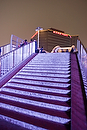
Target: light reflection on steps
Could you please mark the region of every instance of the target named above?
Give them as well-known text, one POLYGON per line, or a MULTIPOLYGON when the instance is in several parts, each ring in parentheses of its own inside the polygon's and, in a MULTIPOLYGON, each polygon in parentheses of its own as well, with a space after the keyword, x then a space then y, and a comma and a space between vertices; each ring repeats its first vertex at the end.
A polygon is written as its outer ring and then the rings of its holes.
POLYGON ((35 97, 47 99, 59 101, 65 101, 65 102, 69 100, 70 98, 69 97, 65 97, 55 96, 43 94, 31 92, 24 91, 20 90, 16 90, 8 88, 3 88, 2 91, 8 92, 10 93, 8 94, 13 93, 21 95, 25 95, 35 97))
POLYGON ((51 64, 43 63, 45 64, 41 63, 43 64, 39 63, 41 64, 37 63, 36 64, 32 62, 33 63, 28 63, 28 64, 24 66, 26 67, 37 67, 35 66, 42 68, 40 67, 45 68, 56 68, 54 69, 59 68, 59 69, 62 68, 69 68, 70 66, 70 64, 66 64, 65 62, 65 64, 61 63, 62 64, 58 63, 54 65, 55 64, 51 64))
POLYGON ((7 100, 11 101, 9 100, 17 102, 25 103, 25 105, 28 104, 41 107, 52 109, 63 111, 66 111, 70 109, 70 107, 58 105, 51 104, 42 102, 35 101, 27 99, 21 98, 16 97, 2 94, 0 96, 1 100, 2 98, 5 99, 9 99, 7 100))
POLYGON ((40 118, 44 119, 55 122, 64 124, 69 122, 71 120, 69 119, 62 118, 60 117, 53 116, 46 114, 42 114, 44 113, 37 112, 30 110, 25 109, 18 107, 13 106, 8 104, 2 103, 0 103, 0 108, 3 108, 11 110, 17 112, 25 114, 31 116, 40 118))
POLYGON ((40 71, 48 73, 54 73, 59 74, 57 73, 64 74, 69 74, 71 72, 66 70, 65 71, 61 71, 57 70, 58 71, 54 70, 42 70, 44 71, 40 70, 33 70, 35 69, 28 70, 30 69, 26 70, 25 68, 23 69, 22 70, 22 71, 29 72, 42 72, 40 71))
POLYGON ((57 74, 53 73, 55 74, 49 73, 45 73, 41 72, 37 73, 39 72, 32 72, 22 71, 22 70, 16 75, 27 75, 31 76, 29 75, 36 76, 42 76, 47 77, 60 78, 69 78, 70 76, 70 74, 57 74))
POLYGON ((43 81, 44 82, 35 80, 31 80, 25 79, 27 80, 23 79, 19 79, 21 80, 16 79, 12 78, 14 79, 9 80, 9 82, 20 83, 34 84, 39 85, 50 86, 54 87, 52 86, 56 87, 54 86, 58 87, 62 87, 60 88, 65 87, 66 88, 70 86, 70 84, 68 82, 67 84, 63 83, 59 83, 49 82, 51 81, 47 82, 43 81))
POLYGON ((3 115, 0 115, 0 119, 2 119, 12 123, 15 125, 18 125, 24 128, 25 129, 26 128, 30 130, 47 130, 47 129, 39 127, 36 126, 25 122, 14 119, 3 115))
MULTIPOLYGON (((10 85, 10 88, 15 87, 16 88, 20 88, 18 89, 24 88, 28 90, 28 89, 31 90, 36 90, 48 92, 59 93, 63 94, 67 94, 71 91, 69 90, 59 89, 51 88, 47 87, 49 88, 45 87, 42 87, 29 85, 25 85, 14 83, 10 83, 8 82, 5 86, 4 84, 4 88, 6 85, 7 89, 10 85)), ((3 92, 3 89, 2 90, 3 92)))
POLYGON ((34 130, 39 130, 52 129, 66 130, 66 124, 70 124, 71 119, 70 118, 70 114, 71 108, 70 104, 71 96, 70 94, 71 90, 70 91, 71 86, 71 82, 70 57, 70 53, 61 53, 55 54, 49 53, 47 54, 39 54, 26 65, 12 78, 1 88, 0 97, 1 102, 0 103, 0 119, 3 119, 15 124, 20 125, 24 128, 26 128, 34 130), (38 122, 39 120, 40 124, 38 122), (48 126, 46 125, 49 124, 48 126))
POLYGON ((52 70, 50 71, 55 70, 55 71, 60 70, 65 71, 71 69, 67 67, 52 67, 46 66, 48 67, 44 66, 32 66, 32 63, 31 66, 25 66, 25 68, 23 69, 30 70, 34 69, 37 70, 35 69, 40 70, 52 70))
POLYGON ((27 79, 32 80, 33 79, 38 80, 38 79, 42 81, 48 81, 51 82, 49 81, 55 82, 53 81, 58 82, 65 82, 66 83, 70 81, 70 79, 58 78, 53 78, 43 77, 39 77, 39 78, 35 76, 29 76, 19 75, 15 75, 17 76, 13 78, 15 79, 19 78, 20 79, 27 79))

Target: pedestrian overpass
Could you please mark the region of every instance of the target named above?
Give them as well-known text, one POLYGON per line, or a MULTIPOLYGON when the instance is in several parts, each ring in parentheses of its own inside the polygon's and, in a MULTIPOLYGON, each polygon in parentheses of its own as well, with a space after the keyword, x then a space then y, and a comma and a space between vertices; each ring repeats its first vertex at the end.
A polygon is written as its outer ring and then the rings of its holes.
POLYGON ((1 65, 0 86, 0 129, 7 130, 47 130, 45 129, 53 130, 87 130, 87 52, 84 47, 78 39, 77 42, 77 48, 78 52, 70 53, 71 52, 51 53, 35 53, 35 41, 19 48, 18 47, 5 54, 1 55, 0 60, 1 65))

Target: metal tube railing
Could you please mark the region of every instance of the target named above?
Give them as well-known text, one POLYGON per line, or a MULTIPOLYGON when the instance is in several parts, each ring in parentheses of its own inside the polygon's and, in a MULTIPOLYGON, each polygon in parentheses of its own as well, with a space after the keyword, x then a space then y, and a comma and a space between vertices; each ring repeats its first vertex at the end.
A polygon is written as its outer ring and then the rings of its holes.
POLYGON ((3 55, 15 49, 17 49, 21 42, 24 41, 24 40, 12 34, 11 36, 10 43, 3 46, 0 46, 1 52, 0 56, 1 55, 3 55))
POLYGON ((10 44, 8 44, 0 47, 1 49, 1 54, 0 55, 3 55, 9 52, 10 52, 10 44))
POLYGON ((77 44, 78 54, 78 58, 79 58, 83 69, 86 77, 87 79, 87 52, 84 46, 79 39, 78 41, 77 39, 77 44))
POLYGON ((11 36, 10 43, 10 51, 14 50, 13 49, 13 45, 15 48, 19 48, 18 47, 23 40, 24 42, 24 40, 12 34, 11 36))
POLYGON ((28 44, 16 49, 1 56, 0 57, 0 77, 2 77, 4 75, 13 68, 19 64, 24 60, 29 57, 32 53, 35 53, 35 42, 32 42, 28 44))
POLYGON ((85 90, 86 94, 86 98, 87 96, 87 51, 83 44, 82 44, 80 40, 77 40, 77 48, 78 52, 77 56, 78 58, 80 67, 83 80, 85 90))

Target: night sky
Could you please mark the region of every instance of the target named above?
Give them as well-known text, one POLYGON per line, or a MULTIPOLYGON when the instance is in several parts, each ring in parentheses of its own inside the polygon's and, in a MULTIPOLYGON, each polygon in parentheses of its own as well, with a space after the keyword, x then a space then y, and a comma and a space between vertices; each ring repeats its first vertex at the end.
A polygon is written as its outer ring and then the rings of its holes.
POLYGON ((10 42, 10 38, 11 34, 13 34, 23 39, 27 39, 29 42, 31 37, 35 32, 35 29, 39 26, 44 28, 45 29, 50 28, 50 27, 58 29, 64 31, 69 34, 72 35, 79 35, 79 37, 82 42, 85 46, 87 49, 87 0, 0 0, 0 45, 4 45, 10 42))

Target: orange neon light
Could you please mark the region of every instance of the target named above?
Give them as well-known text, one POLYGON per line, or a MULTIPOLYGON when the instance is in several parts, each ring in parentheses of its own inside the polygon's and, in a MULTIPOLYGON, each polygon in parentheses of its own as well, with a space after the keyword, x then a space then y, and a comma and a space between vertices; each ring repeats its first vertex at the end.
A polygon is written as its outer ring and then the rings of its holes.
POLYGON ((31 38, 31 39, 36 35, 39 33, 37 31, 31 38))
POLYGON ((63 33, 55 31, 52 32, 60 35, 67 36, 67 37, 70 36, 71 39, 71 36, 70 35, 63 33))

